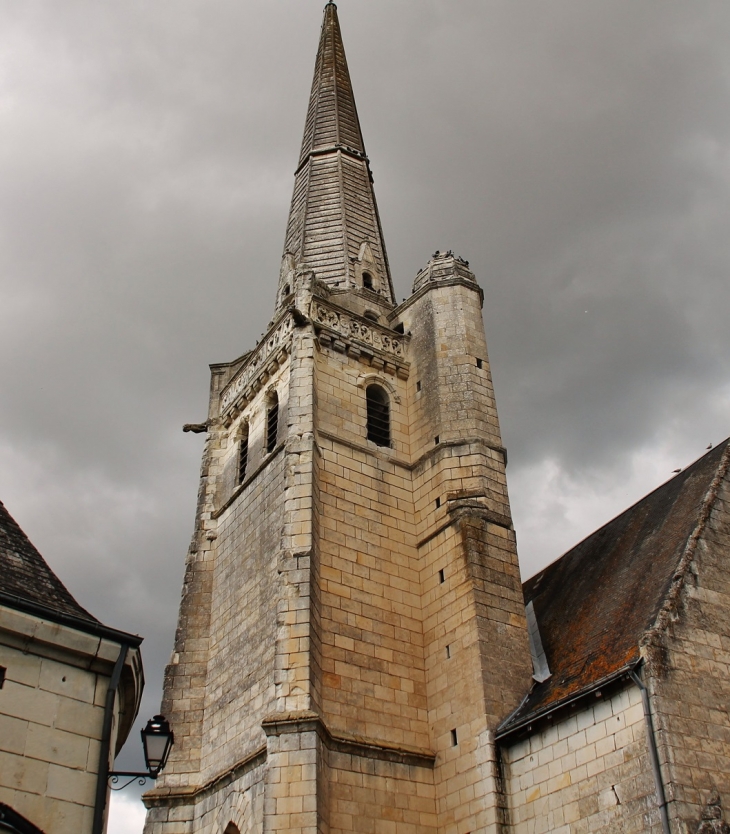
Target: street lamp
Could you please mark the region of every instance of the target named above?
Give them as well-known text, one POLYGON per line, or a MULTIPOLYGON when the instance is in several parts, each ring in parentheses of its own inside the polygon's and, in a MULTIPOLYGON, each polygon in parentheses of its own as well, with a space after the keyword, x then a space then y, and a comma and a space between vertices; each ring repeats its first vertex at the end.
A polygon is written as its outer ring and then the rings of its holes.
POLYGON ((108 776, 112 783, 112 790, 121 790, 138 780, 143 785, 146 779, 155 779, 165 766, 174 741, 174 734, 164 716, 157 715, 148 721, 146 727, 141 730, 141 736, 147 773, 139 772, 109 771, 108 776), (129 779, 125 784, 115 787, 121 778, 129 779))
POLYGON ((141 735, 144 752, 145 764, 152 777, 156 777, 165 766, 174 741, 174 734, 170 728, 169 722, 161 715, 157 715, 148 721, 146 727, 141 731, 141 735))

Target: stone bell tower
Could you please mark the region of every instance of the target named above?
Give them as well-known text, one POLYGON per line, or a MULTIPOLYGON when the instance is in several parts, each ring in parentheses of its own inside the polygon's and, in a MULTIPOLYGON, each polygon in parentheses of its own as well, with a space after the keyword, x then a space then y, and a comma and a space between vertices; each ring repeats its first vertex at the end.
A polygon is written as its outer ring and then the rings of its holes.
POLYGON ((233 362, 213 365, 195 532, 189 549, 175 647, 166 675, 162 710, 174 726, 176 744, 165 772, 147 797, 146 834, 227 834, 282 831, 302 833, 373 832, 473 834, 499 831, 502 807, 492 731, 529 689, 531 661, 505 476, 506 455, 500 437, 481 313, 483 294, 467 262, 449 252, 437 252, 417 276, 409 299, 397 305, 334 2, 325 11, 271 327, 258 345, 233 362))

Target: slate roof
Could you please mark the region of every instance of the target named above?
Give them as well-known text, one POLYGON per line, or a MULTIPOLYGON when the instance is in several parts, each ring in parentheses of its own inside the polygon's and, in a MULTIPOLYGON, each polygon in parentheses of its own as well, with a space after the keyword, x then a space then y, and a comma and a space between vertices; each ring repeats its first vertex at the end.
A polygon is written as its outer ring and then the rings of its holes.
POLYGON ((336 285, 352 276, 352 261, 358 258, 362 244, 368 241, 383 284, 380 289, 387 300, 394 302, 393 287, 372 182, 372 178, 361 131, 335 3, 326 4, 298 170, 297 169, 284 249, 313 270, 320 280, 336 285))
POLYGON ((59 614, 72 616, 94 623, 99 623, 96 619, 79 605, 63 584, 53 572, 2 503, 0 501, 0 592, 39 605, 59 614))
POLYGON ((640 660, 639 646, 642 636, 654 626, 681 560, 713 501, 719 478, 725 475, 730 457, 730 439, 726 441, 604 526, 524 584, 523 588, 526 606, 532 600, 551 676, 546 682, 535 684, 521 707, 506 720, 499 731, 500 737, 585 692, 640 660))

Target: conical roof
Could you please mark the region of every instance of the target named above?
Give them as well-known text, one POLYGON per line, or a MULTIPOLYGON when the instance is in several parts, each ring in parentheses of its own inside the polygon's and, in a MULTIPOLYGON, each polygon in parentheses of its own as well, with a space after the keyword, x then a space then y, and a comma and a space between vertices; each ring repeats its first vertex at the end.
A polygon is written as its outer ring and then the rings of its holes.
MULTIPOLYGON (((368 262, 368 272, 374 273, 374 287, 387 301, 394 302, 392 284, 372 182, 372 178, 361 132, 335 4, 326 4, 299 164, 295 177, 295 183, 285 243, 285 255, 293 255, 296 265, 305 265, 314 270, 319 279, 333 286, 346 287, 358 286, 360 273, 355 264, 368 262)), ((283 273, 279 297, 287 280, 283 273)))

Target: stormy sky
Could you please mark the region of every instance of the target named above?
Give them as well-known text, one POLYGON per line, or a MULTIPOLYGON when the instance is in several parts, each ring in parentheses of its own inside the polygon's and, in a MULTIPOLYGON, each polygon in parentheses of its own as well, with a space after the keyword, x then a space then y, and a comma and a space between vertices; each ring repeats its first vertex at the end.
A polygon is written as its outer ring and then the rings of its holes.
MULTIPOLYGON (((504 440, 509 452, 508 478, 525 578, 730 434, 730 3, 719 0, 341 0, 340 19, 399 300, 409 294, 415 273, 436 249, 453 249, 470 261, 485 291, 484 316, 504 440)), ((289 203, 318 40, 323 0, 63 0, 0 0, 0 498, 80 602, 110 625, 142 634, 147 686, 141 716, 157 711, 163 667, 171 649, 185 553, 192 530, 202 437, 182 434, 181 424, 206 419, 208 363, 231 360, 255 344, 271 315, 289 203)), ((129 802, 116 803, 110 834, 137 834, 142 826, 129 802)), ((136 733, 117 764, 126 768, 141 766, 136 733)))

